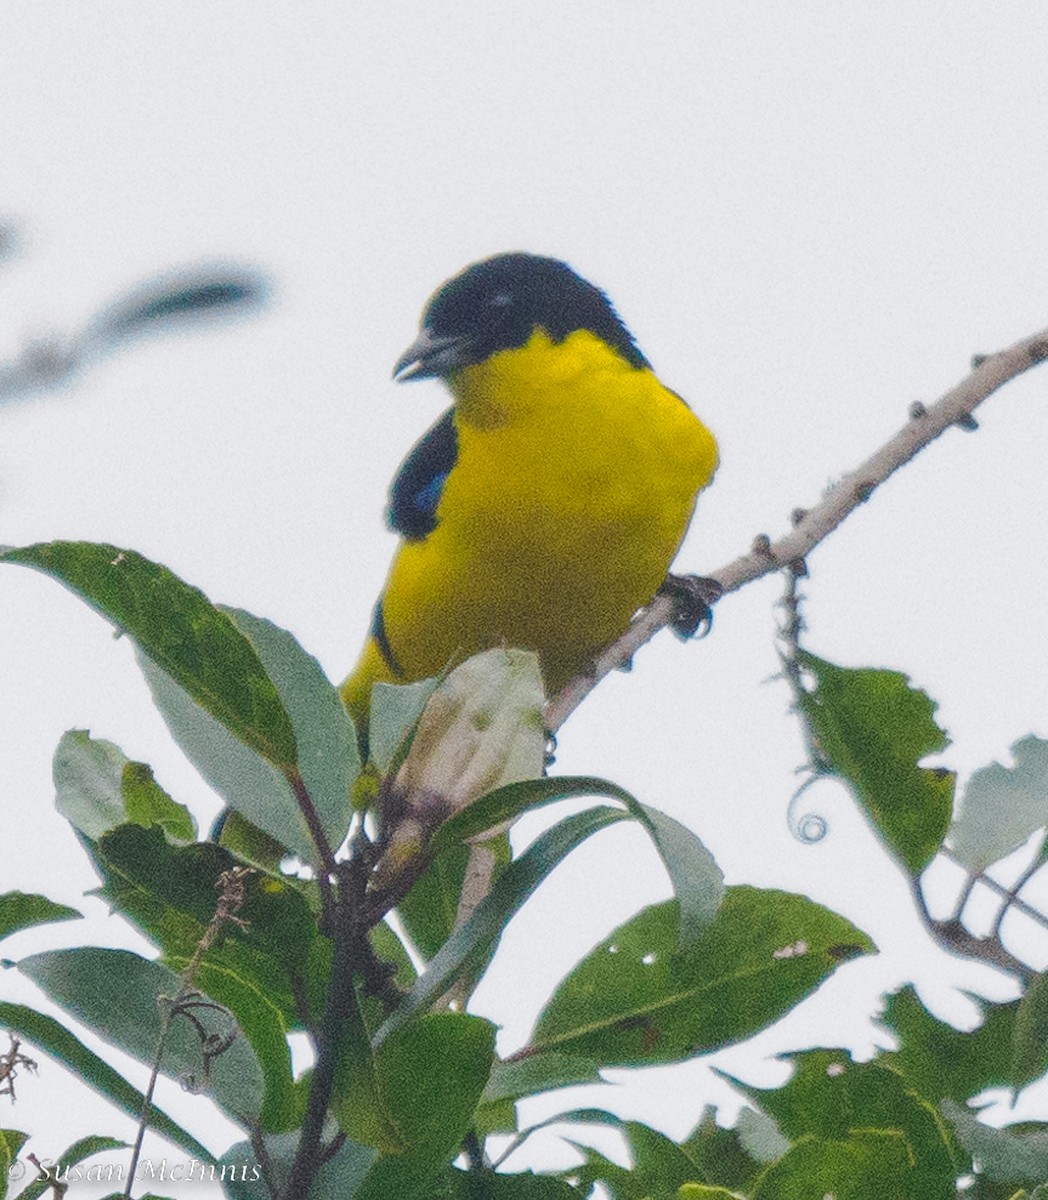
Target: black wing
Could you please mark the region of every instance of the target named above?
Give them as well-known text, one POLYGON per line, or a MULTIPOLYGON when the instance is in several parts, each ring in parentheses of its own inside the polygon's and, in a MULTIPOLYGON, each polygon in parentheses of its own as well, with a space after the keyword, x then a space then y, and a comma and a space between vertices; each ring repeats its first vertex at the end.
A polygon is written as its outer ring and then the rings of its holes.
POLYGON ((387 512, 387 520, 391 528, 409 540, 421 540, 437 526, 436 512, 446 479, 457 461, 458 439, 452 409, 448 410, 414 447, 402 464, 392 484, 387 512))

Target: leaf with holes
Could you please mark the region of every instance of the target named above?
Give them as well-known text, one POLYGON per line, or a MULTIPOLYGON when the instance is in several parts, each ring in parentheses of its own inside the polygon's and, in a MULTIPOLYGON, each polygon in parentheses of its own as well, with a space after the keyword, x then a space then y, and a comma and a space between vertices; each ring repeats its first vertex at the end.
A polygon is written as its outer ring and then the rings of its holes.
POLYGON ((799 704, 812 729, 820 752, 833 772, 849 784, 877 833, 914 876, 920 873, 938 850, 951 820, 955 777, 949 770, 919 766, 920 760, 945 748, 949 740, 934 721, 935 704, 924 692, 910 686, 907 676, 888 670, 842 668, 804 652, 798 660, 816 678, 816 687, 803 695, 799 704))
POLYGON ((716 916, 687 954, 677 950, 678 908, 675 900, 652 906, 613 932, 567 976, 538 1019, 529 1047, 533 1053, 554 1051, 590 1057, 600 1066, 652 1064, 679 1061, 740 1040, 776 1020, 822 983, 845 960, 874 950, 871 941, 847 921, 803 896, 749 887, 731 887, 716 916))

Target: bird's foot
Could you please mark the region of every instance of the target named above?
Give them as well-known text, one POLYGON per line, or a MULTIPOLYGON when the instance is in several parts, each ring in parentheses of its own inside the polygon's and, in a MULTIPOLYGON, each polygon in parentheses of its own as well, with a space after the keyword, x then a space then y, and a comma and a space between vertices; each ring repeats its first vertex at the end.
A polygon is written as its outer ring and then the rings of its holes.
POLYGON ((712 627, 712 605, 724 594, 723 586, 713 578, 690 575, 681 576, 669 574, 659 589, 659 594, 667 596, 674 602, 675 614, 670 627, 683 641, 695 636, 705 636, 712 627))

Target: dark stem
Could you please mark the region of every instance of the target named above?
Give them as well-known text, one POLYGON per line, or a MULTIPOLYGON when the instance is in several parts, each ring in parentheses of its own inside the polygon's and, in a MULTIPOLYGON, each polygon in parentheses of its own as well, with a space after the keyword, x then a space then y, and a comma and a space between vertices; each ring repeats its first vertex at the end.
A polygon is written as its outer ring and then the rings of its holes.
POLYGON ((353 978, 361 939, 353 919, 354 898, 353 894, 354 864, 351 860, 336 866, 338 885, 332 913, 332 927, 330 931, 334 947, 324 1012, 315 1041, 316 1060, 298 1146, 285 1193, 286 1200, 299 1200, 307 1196, 321 1162, 321 1144, 324 1126, 334 1084, 338 1046, 352 1002, 353 978))

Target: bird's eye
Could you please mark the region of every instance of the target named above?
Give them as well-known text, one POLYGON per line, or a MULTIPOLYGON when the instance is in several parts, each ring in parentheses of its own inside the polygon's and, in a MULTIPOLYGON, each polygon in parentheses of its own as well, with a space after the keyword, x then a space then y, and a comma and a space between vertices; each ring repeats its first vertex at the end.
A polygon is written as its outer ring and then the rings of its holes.
POLYGON ((489 302, 490 306, 497 309, 504 309, 510 307, 513 302, 512 296, 506 292, 500 292, 493 295, 489 302))

